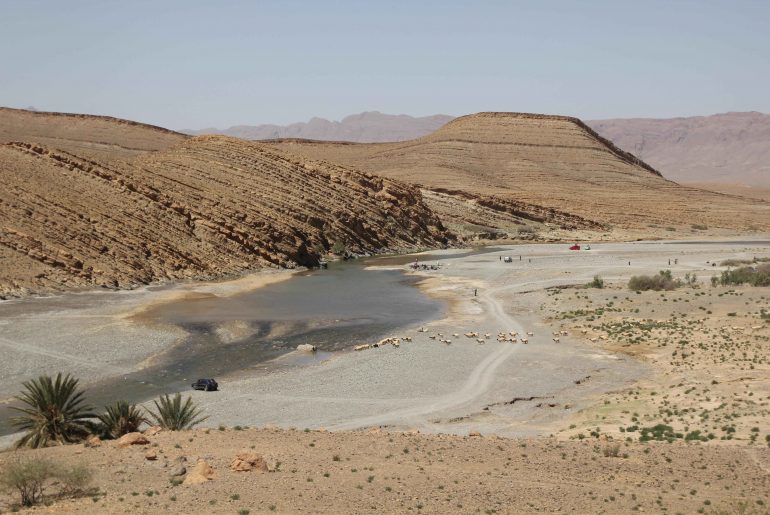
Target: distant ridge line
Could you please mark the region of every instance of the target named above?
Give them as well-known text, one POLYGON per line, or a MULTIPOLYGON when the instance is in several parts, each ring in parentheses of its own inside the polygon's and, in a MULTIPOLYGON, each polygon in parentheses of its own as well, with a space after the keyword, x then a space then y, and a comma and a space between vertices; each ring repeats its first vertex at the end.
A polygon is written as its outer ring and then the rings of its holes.
POLYGON ((44 111, 13 108, 0 106, 0 111, 17 112, 23 112, 32 115, 48 116, 67 117, 87 120, 92 119, 107 121, 120 124, 147 128, 169 134, 181 136, 188 139, 192 136, 163 127, 121 118, 103 115, 44 111))

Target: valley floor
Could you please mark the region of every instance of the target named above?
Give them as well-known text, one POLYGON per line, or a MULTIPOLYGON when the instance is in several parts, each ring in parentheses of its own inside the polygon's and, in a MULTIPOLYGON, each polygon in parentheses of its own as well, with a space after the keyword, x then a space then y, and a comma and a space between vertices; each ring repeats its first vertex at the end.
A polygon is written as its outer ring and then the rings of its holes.
MULTIPOLYGON (((446 251, 420 256, 425 263, 441 262, 441 269, 418 272, 424 292, 449 303, 445 318, 387 336, 402 338, 399 348, 389 345, 364 350, 341 352, 307 366, 254 368, 221 379, 222 391, 191 393, 210 418, 201 430, 190 433, 160 433, 144 451, 156 449, 161 458, 149 462, 138 449, 116 449, 108 442, 93 450, 75 446, 34 452, 56 459, 85 462, 103 471, 96 483, 105 496, 56 503, 57 509, 150 513, 160 510, 192 512, 284 511, 485 512, 545 511, 583 513, 643 511, 765 513, 770 499, 770 327, 766 321, 770 292, 765 288, 711 286, 709 278, 725 269, 724 259, 770 258, 770 241, 650 242, 600 244, 589 251, 569 251, 565 245, 528 245, 493 248, 477 253, 446 251), (177 455, 210 463, 216 470, 215 479, 199 486, 170 486, 166 469, 177 455), (629 277, 668 269, 676 279, 695 273, 696 285, 667 292, 633 292, 626 287, 629 277), (249 450, 276 457, 282 465, 273 473, 235 473, 227 467, 237 451, 249 450), (605 281, 605 289, 584 288, 596 275, 605 281), (517 332, 517 343, 498 341, 498 334, 517 332)), ((404 268, 403 259, 377 265, 404 268)), ((295 352, 277 360, 296 360, 295 352)))

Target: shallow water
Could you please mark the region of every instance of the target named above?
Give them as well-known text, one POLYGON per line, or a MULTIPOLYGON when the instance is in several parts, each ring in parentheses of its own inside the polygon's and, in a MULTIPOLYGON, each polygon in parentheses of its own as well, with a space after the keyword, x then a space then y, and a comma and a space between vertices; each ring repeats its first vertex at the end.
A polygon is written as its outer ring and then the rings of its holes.
MULTIPOLYGON (((188 333, 184 341, 155 357, 149 366, 141 370, 88 385, 88 401, 97 407, 118 399, 140 402, 164 393, 188 390, 191 382, 200 377, 216 377, 222 388, 227 388, 226 375, 255 373, 259 370, 302 365, 329 357, 331 352, 349 348, 354 344, 375 340, 405 327, 442 316, 443 304, 424 295, 415 286, 416 280, 396 270, 373 271, 355 263, 332 263, 328 269, 301 273, 291 279, 229 297, 209 295, 183 299, 155 307, 141 316, 140 323, 177 326, 188 333), (314 354, 293 354, 279 360, 266 363, 293 350, 301 343, 315 344, 321 351, 314 354)), ((91 305, 96 302, 90 295, 37 299, 27 307, 36 312, 48 308, 58 310, 81 303, 91 305)), ((7 434, 9 413, 6 407, 0 407, 0 433, 7 434)), ((25 309, 22 301, 6 308, 17 315, 25 309)), ((120 292, 97 294, 98 302, 109 302, 109 296, 120 292)))

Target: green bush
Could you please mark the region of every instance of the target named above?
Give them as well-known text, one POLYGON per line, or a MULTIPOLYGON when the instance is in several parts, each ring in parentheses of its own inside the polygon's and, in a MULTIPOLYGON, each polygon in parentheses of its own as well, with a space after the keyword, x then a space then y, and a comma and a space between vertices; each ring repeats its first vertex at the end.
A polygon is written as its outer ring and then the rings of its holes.
POLYGON ((99 429, 103 438, 118 438, 128 433, 138 431, 141 425, 147 421, 146 417, 142 413, 136 405, 131 405, 125 401, 118 401, 113 404, 105 407, 105 413, 99 415, 100 425, 99 429))
POLYGON ((747 266, 722 272, 718 282, 723 285, 737 285, 748 284, 754 286, 770 286, 770 264, 764 264, 756 267, 747 266))
POLYGON ((586 287, 591 288, 603 289, 604 287, 604 282, 603 280, 600 276, 596 275, 591 282, 587 283, 586 287))
POLYGON ((23 383, 25 391, 15 398, 27 406, 10 408, 23 414, 9 419, 12 425, 27 433, 14 444, 18 447, 26 446, 35 448, 55 444, 79 442, 93 432, 95 426, 89 419, 96 417, 84 403, 84 392, 78 389, 78 380, 69 375, 63 376, 60 372, 54 380, 49 376, 43 376, 23 383))
POLYGON ((342 255, 346 253, 347 252, 347 248, 345 244, 341 241, 337 240, 339 241, 335 241, 330 250, 333 254, 338 255, 342 255))
POLYGON ((164 429, 171 430, 184 430, 189 429, 207 419, 209 417, 202 417, 200 408, 196 406, 191 397, 187 397, 186 401, 182 404, 181 394, 178 393, 172 398, 167 395, 162 396, 158 401, 154 401, 157 413, 150 411, 148 412, 151 418, 160 426, 164 429))
POLYGON ((673 278, 670 270, 661 270, 658 275, 650 276, 632 276, 628 284, 629 289, 637 291, 645 291, 652 290, 656 291, 667 290, 673 290, 679 286, 681 283, 673 278))

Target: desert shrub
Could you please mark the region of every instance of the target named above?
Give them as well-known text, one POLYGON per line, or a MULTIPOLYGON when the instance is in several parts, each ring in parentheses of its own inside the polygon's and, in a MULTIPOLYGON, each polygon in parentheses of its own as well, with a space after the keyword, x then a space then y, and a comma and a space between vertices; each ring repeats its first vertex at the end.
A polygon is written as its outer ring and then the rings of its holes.
POLYGON ((648 276, 632 276, 628 284, 629 289, 637 291, 645 291, 652 290, 656 291, 667 290, 672 290, 679 286, 680 282, 672 278, 671 270, 661 270, 658 275, 648 276))
POLYGON ((720 262, 720 266, 736 267, 742 265, 748 265, 760 263, 765 263, 770 262, 770 258, 764 257, 759 258, 755 257, 752 259, 730 259, 720 262))
POLYGON ((60 497, 70 497, 85 494, 93 476, 92 470, 85 465, 79 464, 63 467, 42 458, 20 458, 6 463, 0 472, 0 485, 5 490, 19 494, 20 505, 29 507, 39 503, 43 500, 46 486, 59 485, 59 490, 56 495, 60 497))
POLYGON ((675 432, 672 427, 664 424, 657 424, 656 426, 641 428, 639 441, 643 442, 652 440, 661 441, 666 441, 671 442, 676 439, 684 438, 684 434, 675 432))
POLYGON ((602 452, 605 457, 617 457, 619 456, 620 446, 619 444, 615 444, 613 445, 609 445, 604 447, 602 452))
POLYGON ((53 476, 54 468, 52 464, 46 460, 35 458, 31 459, 22 459, 6 463, 0 474, 0 483, 8 492, 16 492, 20 497, 20 504, 27 507, 32 506, 40 502, 43 496, 45 483, 53 476))
POLYGON ((52 443, 61 444, 81 441, 93 431, 94 425, 89 419, 96 417, 84 403, 84 392, 78 389, 78 380, 69 375, 63 376, 60 372, 54 380, 49 376, 41 376, 37 379, 24 382, 25 391, 15 398, 23 403, 25 407, 10 407, 23 415, 10 418, 11 424, 26 434, 15 443, 17 447, 29 446, 34 448, 47 446, 52 443))
POLYGON ((202 417, 200 408, 193 402, 191 397, 187 397, 186 401, 182 403, 181 393, 176 393, 173 398, 168 395, 161 396, 159 400, 154 402, 157 412, 148 411, 149 416, 161 427, 168 430, 184 430, 189 429, 207 419, 209 417, 202 417))
POLYGON ((338 255, 342 255, 346 253, 347 249, 346 245, 341 241, 335 241, 330 250, 333 254, 338 255))
POLYGON ((706 230, 709 228, 705 225, 701 224, 692 224, 691 227, 694 230, 706 230))
POLYGON ((684 279, 684 284, 692 288, 697 288, 698 286, 698 282, 697 275, 694 273, 689 273, 689 272, 685 274, 684 279))
POLYGON ((537 232, 536 228, 529 226, 525 226, 518 228, 517 231, 519 235, 535 235, 537 232))
POLYGON ((138 431, 139 427, 147 420, 138 407, 125 401, 118 401, 113 404, 105 407, 105 413, 99 416, 100 424, 99 431, 103 438, 118 438, 125 434, 138 431))
POLYGON ((81 464, 77 464, 69 467, 64 467, 54 471, 54 475, 59 481, 61 485, 61 490, 60 495, 69 496, 73 496, 85 493, 90 483, 93 476, 92 470, 86 466, 81 464))
POLYGON ((599 276, 595 274, 592 281, 588 283, 587 283, 586 287, 590 288, 594 288, 603 289, 604 287, 604 283, 603 279, 599 276))
POLYGON ((755 267, 747 266, 722 272, 719 281, 721 285, 736 285, 749 284, 753 286, 770 286, 770 265, 765 264, 755 267))

